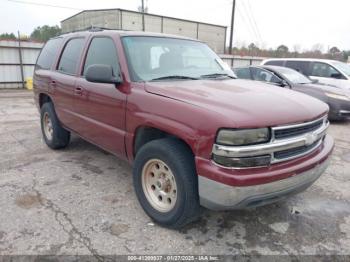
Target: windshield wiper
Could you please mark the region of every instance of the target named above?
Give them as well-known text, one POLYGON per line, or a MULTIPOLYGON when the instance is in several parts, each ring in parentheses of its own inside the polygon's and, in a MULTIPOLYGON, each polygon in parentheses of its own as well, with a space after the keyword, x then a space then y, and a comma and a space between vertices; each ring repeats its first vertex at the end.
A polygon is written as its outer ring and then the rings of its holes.
POLYGON ((199 78, 187 76, 177 75, 168 75, 170 76, 165 76, 157 78, 152 79, 151 81, 165 80, 170 79, 180 79, 195 80, 199 80, 199 78))
POLYGON ((235 77, 225 73, 215 73, 211 74, 201 75, 201 78, 213 78, 228 77, 233 79, 237 79, 235 77))

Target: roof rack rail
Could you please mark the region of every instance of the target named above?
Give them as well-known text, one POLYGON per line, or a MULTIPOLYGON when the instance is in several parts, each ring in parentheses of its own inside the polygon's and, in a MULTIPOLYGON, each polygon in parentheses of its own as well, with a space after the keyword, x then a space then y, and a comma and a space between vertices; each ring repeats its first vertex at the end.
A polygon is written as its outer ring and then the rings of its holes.
POLYGON ((63 33, 65 34, 77 32, 82 32, 86 31, 95 32, 106 30, 115 30, 117 29, 103 27, 95 26, 91 25, 91 26, 81 29, 74 30, 67 32, 63 33))

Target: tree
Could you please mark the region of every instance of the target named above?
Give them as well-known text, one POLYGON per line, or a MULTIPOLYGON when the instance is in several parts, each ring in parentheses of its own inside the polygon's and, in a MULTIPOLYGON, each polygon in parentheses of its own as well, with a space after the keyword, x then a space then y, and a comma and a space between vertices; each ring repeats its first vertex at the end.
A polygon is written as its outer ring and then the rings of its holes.
POLYGON ((30 38, 33 40, 46 42, 46 41, 55 36, 58 36, 61 32, 61 28, 58 26, 53 26, 43 25, 45 26, 35 28, 33 32, 31 33, 30 38))
POLYGON ((329 53, 333 55, 342 52, 335 46, 333 47, 329 50, 329 53))
POLYGON ((248 48, 250 55, 251 55, 253 56, 258 54, 259 50, 259 48, 253 43, 251 43, 248 47, 248 48))
POLYGON ((0 39, 4 39, 9 40, 9 39, 14 40, 16 39, 16 35, 15 37, 14 33, 2 33, 4 34, 0 34, 0 39))
POLYGON ((280 45, 277 49, 277 52, 280 53, 285 54, 289 52, 289 48, 288 47, 284 45, 280 45))

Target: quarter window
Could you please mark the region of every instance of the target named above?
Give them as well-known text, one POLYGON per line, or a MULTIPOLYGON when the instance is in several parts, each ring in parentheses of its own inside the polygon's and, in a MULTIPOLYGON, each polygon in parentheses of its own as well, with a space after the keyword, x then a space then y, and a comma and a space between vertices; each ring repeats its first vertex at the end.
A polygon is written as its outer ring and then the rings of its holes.
POLYGON ((87 69, 90 65, 99 64, 108 65, 112 66, 113 70, 114 76, 117 76, 119 73, 118 64, 117 51, 114 43, 112 39, 107 37, 97 37, 92 40, 86 57, 83 74, 84 76, 86 73, 87 69))
POLYGON ((54 60, 57 56, 58 52, 62 42, 62 38, 57 38, 49 40, 47 43, 46 43, 39 56, 37 62, 37 68, 40 69, 50 69, 52 66, 54 62, 54 60))
POLYGON ((80 57, 84 46, 84 41, 86 41, 82 38, 74 38, 76 39, 72 39, 67 43, 61 56, 58 68, 59 71, 69 74, 75 74, 79 60, 80 57))

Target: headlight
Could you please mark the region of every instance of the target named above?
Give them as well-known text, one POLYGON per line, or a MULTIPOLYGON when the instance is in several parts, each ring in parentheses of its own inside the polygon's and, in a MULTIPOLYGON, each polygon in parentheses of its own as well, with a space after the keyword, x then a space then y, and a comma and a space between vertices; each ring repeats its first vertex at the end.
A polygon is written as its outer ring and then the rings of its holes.
POLYGON ((234 130, 224 129, 220 130, 217 136, 216 143, 222 145, 228 145, 235 146, 246 145, 257 144, 267 142, 270 140, 270 132, 268 128, 261 128, 257 129, 248 129, 234 130))
POLYGON ((342 95, 331 93, 325 93, 327 96, 335 99, 341 100, 350 101, 350 98, 344 95, 342 95))

